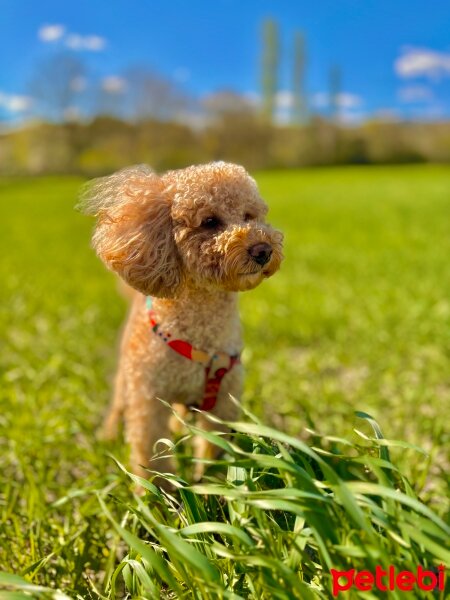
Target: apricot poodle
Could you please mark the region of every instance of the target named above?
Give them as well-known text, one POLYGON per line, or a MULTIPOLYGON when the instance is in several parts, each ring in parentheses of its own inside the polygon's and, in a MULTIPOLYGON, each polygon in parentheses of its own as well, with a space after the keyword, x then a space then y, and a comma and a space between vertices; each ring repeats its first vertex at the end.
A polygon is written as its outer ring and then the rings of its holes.
MULTIPOLYGON (((242 348, 237 292, 251 289, 276 272, 282 260, 282 234, 265 223, 267 207, 260 196, 255 182, 241 166, 222 162, 216 162, 168 172, 160 176, 144 165, 124 169, 110 176, 94 180, 83 192, 81 207, 85 213, 98 217, 92 244, 102 261, 134 290, 130 312, 123 334, 113 400, 102 430, 105 438, 113 438, 117 433, 120 416, 124 417, 126 438, 131 448, 131 468, 138 475, 147 476, 149 467, 161 472, 174 470, 169 458, 150 464, 156 440, 170 437, 171 411, 159 399, 183 408, 197 407, 227 420, 236 418, 237 409, 230 396, 240 399, 242 383, 242 369, 239 358, 242 348)), ((204 459, 211 457, 213 449, 200 440, 195 454, 204 459)), ((211 424, 200 411, 198 418, 202 428, 212 428, 211 424)))

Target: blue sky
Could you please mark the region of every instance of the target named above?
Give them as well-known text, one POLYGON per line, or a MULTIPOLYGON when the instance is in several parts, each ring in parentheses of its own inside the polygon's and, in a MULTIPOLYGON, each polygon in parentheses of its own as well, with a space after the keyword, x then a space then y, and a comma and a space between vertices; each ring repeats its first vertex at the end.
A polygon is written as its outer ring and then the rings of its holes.
POLYGON ((31 103, 29 83, 40 61, 62 49, 69 49, 85 61, 91 78, 96 78, 107 92, 114 93, 123 83, 124 72, 130 65, 147 64, 166 76, 179 82, 192 94, 201 97, 221 89, 232 89, 257 100, 259 92, 259 60, 261 48, 261 24, 265 17, 272 17, 279 23, 282 43, 282 66, 280 76, 280 108, 290 105, 290 55, 294 30, 301 30, 306 37, 308 60, 307 83, 310 105, 319 110, 326 110, 327 75, 331 64, 342 68, 342 113, 350 121, 381 113, 413 118, 438 118, 450 116, 450 3, 446 0, 317 0, 313 2, 286 0, 107 0, 0 0, 0 119, 19 120, 31 103))

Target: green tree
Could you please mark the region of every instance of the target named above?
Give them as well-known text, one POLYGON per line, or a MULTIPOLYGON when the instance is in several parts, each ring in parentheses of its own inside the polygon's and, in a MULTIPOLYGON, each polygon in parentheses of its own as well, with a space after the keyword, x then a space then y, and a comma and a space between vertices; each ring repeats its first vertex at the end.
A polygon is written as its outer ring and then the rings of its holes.
POLYGON ((342 73, 341 68, 337 65, 332 65, 329 72, 329 100, 330 116, 335 122, 339 122, 340 108, 340 102, 342 83, 342 73))
POLYGON ((305 74, 306 62, 305 39, 302 33, 298 31, 294 35, 294 57, 292 87, 293 94, 292 117, 292 122, 295 124, 305 124, 307 121, 307 106, 305 88, 305 74))
POLYGON ((263 105, 263 115, 268 121, 272 121, 274 116, 276 100, 276 96, 278 89, 279 49, 279 32, 277 23, 271 19, 267 19, 263 25, 263 45, 262 68, 262 83, 263 105))

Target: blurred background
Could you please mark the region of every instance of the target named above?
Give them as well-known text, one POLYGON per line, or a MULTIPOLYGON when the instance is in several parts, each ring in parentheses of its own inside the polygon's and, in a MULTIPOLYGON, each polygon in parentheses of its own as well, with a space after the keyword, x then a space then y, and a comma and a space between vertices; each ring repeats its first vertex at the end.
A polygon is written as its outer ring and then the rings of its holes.
POLYGON ((327 453, 349 453, 367 442, 354 432, 364 427, 353 411, 363 410, 377 419, 385 437, 397 441, 391 448, 392 459, 424 502, 443 517, 449 514, 450 330, 450 227, 450 6, 447 0, 316 0, 312 3, 276 0, 76 0, 0 0, 0 443, 0 568, 29 576, 33 582, 69 589, 78 598, 94 597, 93 584, 103 590, 116 566, 110 522, 100 515, 95 492, 117 486, 118 470, 106 451, 127 463, 124 442, 105 448, 93 435, 108 405, 117 356, 117 338, 128 307, 117 293, 117 282, 96 257, 90 245, 94 222, 73 210, 81 187, 88 178, 143 161, 159 171, 220 158, 241 163, 253 174, 268 205, 270 222, 285 233, 285 260, 278 274, 240 298, 245 340, 243 362, 246 372, 244 405, 270 425, 301 438, 327 453))
POLYGON ((0 174, 80 173, 90 175, 109 171, 131 163, 146 162, 161 170, 219 158, 239 162, 251 169, 343 164, 450 162, 450 45, 448 33, 450 10, 446 0, 434 0, 432 6, 423 0, 343 0, 323 0, 313 3, 266 0, 169 1, 123 1, 77 2, 2 0, 0 27, 0 174))

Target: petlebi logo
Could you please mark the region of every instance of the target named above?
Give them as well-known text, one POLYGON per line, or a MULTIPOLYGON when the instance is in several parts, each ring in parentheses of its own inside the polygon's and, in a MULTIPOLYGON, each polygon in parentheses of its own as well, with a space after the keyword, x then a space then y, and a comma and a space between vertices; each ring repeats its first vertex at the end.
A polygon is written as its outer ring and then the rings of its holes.
POLYGON ((335 598, 342 592, 352 589, 356 589, 369 592, 375 589, 386 592, 395 590, 404 591, 413 591, 419 589, 423 591, 431 591, 436 590, 443 591, 445 587, 445 569, 444 565, 440 565, 435 569, 431 570, 418 566, 415 572, 405 570, 401 571, 397 571, 392 565, 385 569, 380 566, 376 566, 375 573, 367 570, 358 571, 351 569, 347 571, 339 571, 331 568, 332 582, 332 593, 335 598))

